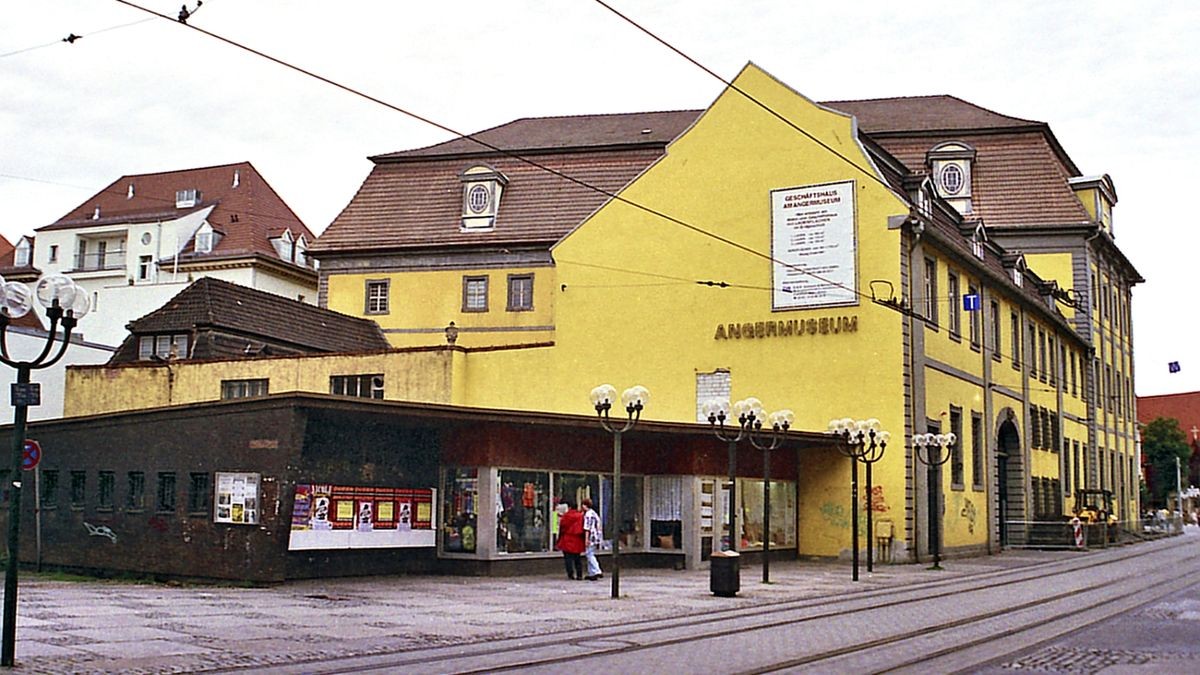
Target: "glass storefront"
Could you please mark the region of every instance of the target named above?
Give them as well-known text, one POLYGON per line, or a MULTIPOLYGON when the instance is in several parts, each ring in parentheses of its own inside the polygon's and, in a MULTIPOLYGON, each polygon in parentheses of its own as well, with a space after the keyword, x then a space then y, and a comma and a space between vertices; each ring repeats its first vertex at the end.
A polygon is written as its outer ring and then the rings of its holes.
POLYGON ((443 512, 442 545, 444 551, 459 553, 475 553, 478 522, 478 470, 473 468, 453 468, 447 470, 445 483, 443 487, 443 512))
MULTIPOLYGON (((770 540, 772 549, 796 547, 796 482, 772 480, 770 484, 771 525, 770 540)), ((739 529, 742 533, 742 547, 749 549, 762 548, 764 531, 763 522, 763 480, 738 479, 738 495, 741 505, 739 529)))
POLYGON ((504 553, 541 552, 551 550, 549 538, 550 492, 548 473, 544 472, 501 469, 499 473, 499 481, 496 534, 496 550, 504 553))

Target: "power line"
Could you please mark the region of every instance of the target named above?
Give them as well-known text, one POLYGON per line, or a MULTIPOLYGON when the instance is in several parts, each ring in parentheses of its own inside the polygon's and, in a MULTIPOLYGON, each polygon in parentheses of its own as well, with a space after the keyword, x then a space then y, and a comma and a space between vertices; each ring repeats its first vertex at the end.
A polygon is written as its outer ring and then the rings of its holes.
POLYGON ((488 149, 583 188, 593 191, 606 197, 714 240, 741 251, 782 266, 865 299, 872 299, 858 290, 796 266, 670 215, 570 175, 512 151, 504 149, 470 134, 459 131, 425 116, 386 101, 229 38, 143 7, 128 0, 114 0, 119 3, 174 23, 180 23, 187 28, 301 74, 451 134, 462 140, 468 140, 488 149))
POLYGON ((111 31, 151 21, 154 18, 147 18, 136 21, 107 27, 79 35, 72 32, 62 39, 9 52, 0 55, 0 59, 40 49, 65 43, 72 45, 77 41, 85 37, 92 36, 111 31))

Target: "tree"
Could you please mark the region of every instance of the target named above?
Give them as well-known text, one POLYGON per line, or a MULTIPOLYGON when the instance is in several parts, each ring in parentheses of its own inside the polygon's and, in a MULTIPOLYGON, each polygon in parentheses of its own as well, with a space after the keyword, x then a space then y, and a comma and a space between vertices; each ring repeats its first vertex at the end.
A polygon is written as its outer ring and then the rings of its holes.
POLYGON ((1176 460, 1180 461, 1182 467, 1186 467, 1192 451, 1187 438, 1176 419, 1159 417, 1145 425, 1142 430, 1142 450, 1147 474, 1146 478, 1152 503, 1157 506, 1167 506, 1167 495, 1176 489, 1176 460))

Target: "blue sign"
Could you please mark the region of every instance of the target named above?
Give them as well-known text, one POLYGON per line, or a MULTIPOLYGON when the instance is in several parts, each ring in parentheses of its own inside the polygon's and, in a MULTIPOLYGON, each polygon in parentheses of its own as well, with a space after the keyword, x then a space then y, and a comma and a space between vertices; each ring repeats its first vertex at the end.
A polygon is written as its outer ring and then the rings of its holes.
POLYGON ((964 311, 980 311, 981 307, 981 300, 980 295, 976 293, 977 294, 967 294, 962 297, 964 311))
POLYGON ((1181 371, 1181 367, 1179 362, 1173 361, 1168 364, 1170 374, 1171 373, 1177 373, 1181 371))

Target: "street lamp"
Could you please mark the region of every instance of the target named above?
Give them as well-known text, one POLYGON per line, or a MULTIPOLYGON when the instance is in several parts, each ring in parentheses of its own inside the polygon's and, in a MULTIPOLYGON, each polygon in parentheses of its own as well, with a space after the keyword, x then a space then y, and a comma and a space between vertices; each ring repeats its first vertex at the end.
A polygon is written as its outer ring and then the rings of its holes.
MULTIPOLYGON (((859 580, 858 487, 858 462, 862 461, 867 465, 868 489, 870 489, 870 469, 872 464, 880 459, 890 437, 888 432, 880 430, 880 421, 874 418, 856 421, 850 418, 834 419, 829 424, 828 433, 841 440, 836 446, 839 452, 851 460, 852 524, 852 555, 853 565, 852 580, 859 580)), ((868 514, 868 540, 872 534, 871 520, 868 514)))
POLYGON ((604 384, 594 388, 590 394, 590 399, 604 429, 613 435, 613 564, 611 588, 611 598, 619 598, 621 517, 622 512, 621 491, 621 445, 622 435, 633 428, 639 420, 641 413, 648 401, 649 393, 647 389, 639 385, 627 389, 622 393, 621 402, 625 409, 628 418, 616 424, 610 417, 610 411, 616 398, 616 390, 612 385, 604 384))
POLYGON ((737 433, 732 433, 726 429, 725 422, 729 417, 729 401, 722 399, 711 399, 702 406, 702 412, 709 422, 717 438, 728 443, 728 463, 729 485, 728 508, 729 530, 728 551, 737 552, 738 531, 736 521, 736 445, 747 436, 754 422, 763 416, 761 400, 751 397, 736 402, 732 407, 732 412, 738 423, 737 433))
POLYGON ((917 434, 913 436, 914 453, 919 461, 928 467, 927 480, 929 487, 929 509, 936 519, 936 525, 930 529, 930 547, 934 560, 932 569, 941 570, 940 559, 942 533, 941 498, 941 482, 940 467, 948 461, 952 454, 950 450, 957 440, 956 434, 952 432, 945 434, 917 434))
POLYGON ((21 480, 28 407, 41 404, 39 384, 31 382, 31 371, 52 366, 62 358, 70 342, 70 334, 78 321, 88 313, 90 305, 86 291, 66 276, 53 274, 40 278, 32 292, 25 283, 0 281, 0 361, 17 370, 17 381, 11 386, 11 398, 14 408, 14 421, 12 431, 12 465, 8 520, 8 556, 5 579, 2 642, 0 646, 0 666, 14 667, 17 599, 21 480), (11 321, 30 313, 34 296, 45 308, 49 323, 45 345, 34 359, 25 361, 10 356, 7 341, 7 329, 11 321), (62 330, 62 342, 56 354, 49 358, 60 325, 62 330))
MULTIPOLYGON (((873 571, 874 534, 873 523, 873 493, 872 470, 873 464, 882 459, 887 445, 890 440, 890 433, 886 431, 877 431, 868 429, 866 438, 863 440, 864 448, 863 452, 859 459, 865 466, 866 496, 866 511, 867 515, 866 526, 866 535, 867 569, 869 573, 873 571)), ((868 419, 868 423, 873 421, 878 425, 877 421, 868 419)))
POLYGON ((760 419, 755 419, 751 427, 750 440, 753 446, 763 452, 763 550, 762 583, 769 583, 769 559, 771 538, 770 519, 770 462, 771 452, 779 447, 782 443, 784 435, 792 425, 794 418, 792 411, 784 409, 770 414, 770 431, 764 434, 762 430, 764 425, 760 419))

